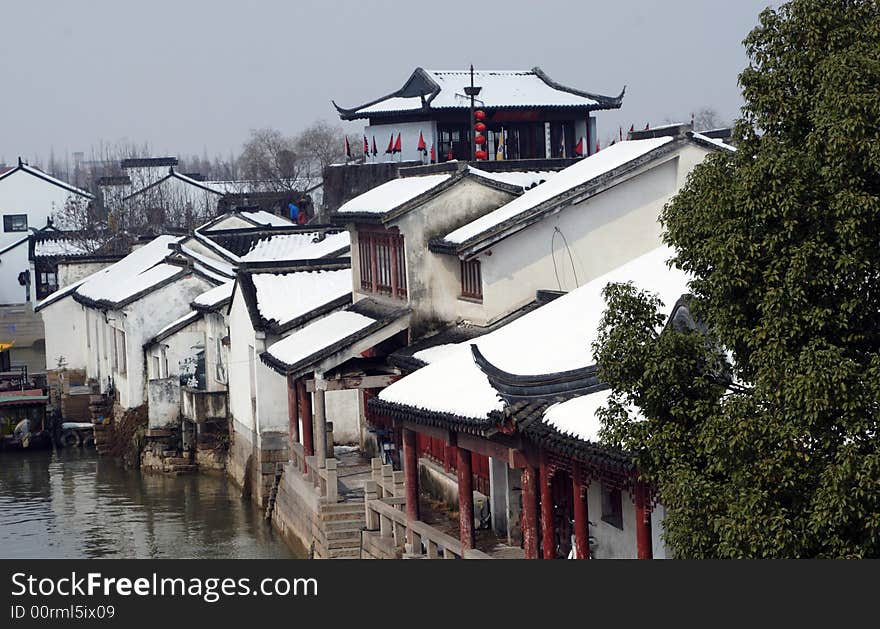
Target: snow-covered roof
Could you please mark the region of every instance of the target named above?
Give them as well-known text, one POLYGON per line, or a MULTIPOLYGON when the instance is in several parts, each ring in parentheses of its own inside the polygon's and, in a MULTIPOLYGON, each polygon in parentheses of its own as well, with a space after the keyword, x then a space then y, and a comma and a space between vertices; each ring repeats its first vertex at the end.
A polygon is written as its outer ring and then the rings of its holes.
MULTIPOLYGON (((474 84, 482 88, 479 95, 480 107, 484 109, 535 107, 571 107, 593 109, 607 109, 621 107, 623 95, 612 97, 593 94, 564 86, 555 82, 538 68, 530 70, 474 70, 474 84)), ((402 88, 386 96, 352 109, 336 108, 343 119, 374 116, 378 114, 423 111, 433 109, 468 108, 471 100, 465 93, 465 88, 471 84, 471 74, 469 70, 425 70, 418 67, 402 88)))
POLYGON ((607 405, 611 390, 606 389, 600 391, 555 404, 546 409, 543 416, 543 421, 560 433, 583 441, 594 442, 599 442, 599 432, 603 424, 597 415, 597 411, 607 405))
POLYGON ((170 253, 168 245, 179 242, 180 238, 171 236, 159 236, 144 246, 134 251, 118 262, 89 276, 75 291, 76 295, 93 302, 103 302, 111 305, 121 303, 147 290, 172 278, 183 270, 180 267, 162 262, 170 253))
POLYGON ((643 156, 660 147, 673 141, 672 136, 641 140, 623 141, 579 161, 565 169, 554 174, 544 183, 528 191, 492 212, 486 214, 446 235, 443 240, 452 243, 461 244, 529 211, 542 204, 571 190, 643 156))
POLYGON ((192 305, 197 308, 208 310, 216 308, 227 302, 231 299, 234 286, 234 281, 228 281, 207 291, 199 295, 193 300, 192 305))
POLYGON ((61 237, 56 239, 40 239, 35 241, 34 246, 34 257, 41 257, 82 256, 88 255, 101 247, 102 243, 94 240, 76 241, 61 237))
POLYGON ((529 189, 546 181, 556 173, 556 171, 523 171, 489 172, 469 165, 468 171, 477 176, 525 189, 529 189))
POLYGON ((294 224, 291 221, 283 217, 271 213, 264 210, 259 210, 255 211, 241 211, 240 214, 247 219, 252 221, 256 224, 260 225, 283 226, 290 226, 294 224))
POLYGON ((176 332, 181 330, 200 319, 203 314, 198 311, 192 310, 165 326, 150 339, 145 345, 146 347, 154 343, 162 341, 176 332))
POLYGON ((350 247, 350 237, 347 231, 327 234, 323 239, 319 239, 322 232, 308 232, 277 234, 270 234, 259 239, 253 246, 250 251, 241 257, 242 262, 284 261, 316 259, 338 253, 350 247))
POLYGON ((34 311, 37 312, 46 307, 60 300, 65 297, 70 295, 83 283, 88 280, 90 275, 55 291, 40 301, 35 306, 34 311))
POLYGON ((453 175, 449 173, 408 177, 390 180, 348 201, 336 211, 341 214, 354 213, 384 214, 391 211, 449 181, 453 175))
POLYGON ((699 141, 711 143, 729 151, 733 152, 737 151, 736 147, 726 143, 723 140, 710 137, 706 135, 696 132, 692 132, 691 135, 692 138, 699 141))
POLYGON ((295 365, 324 349, 342 341, 348 337, 364 330, 376 323, 375 319, 362 314, 346 310, 342 310, 330 314, 309 324, 287 337, 269 346, 266 353, 278 362, 288 365, 295 365))
POLYGON ((204 272, 208 275, 220 277, 220 281, 224 281, 234 278, 235 274, 235 267, 230 263, 205 255, 186 245, 181 245, 180 249, 183 254, 193 259, 200 271, 204 272))
POLYGON ((92 194, 54 177, 36 168, 24 163, 20 163, 17 167, 8 170, 4 172, 0 173, 0 181, 12 176, 19 171, 36 177, 56 186, 60 187, 70 192, 89 199, 94 199, 92 194))
POLYGON ((334 270, 297 271, 286 273, 256 273, 249 275, 256 292, 256 306, 261 317, 271 324, 282 327, 320 308, 349 296, 351 292, 351 273, 349 269, 334 270))
POLYGON ((378 397, 384 401, 432 412, 446 413, 477 420, 486 419, 491 411, 503 411, 503 403, 485 375, 475 363, 469 346, 474 343, 490 363, 507 372, 524 375, 545 375, 587 367, 595 363, 591 347, 597 336, 600 319, 606 306, 601 292, 608 283, 632 281, 639 288, 656 293, 669 309, 687 289, 688 275, 677 269, 670 269, 665 262, 673 255, 668 247, 659 247, 599 277, 563 296, 478 339, 420 354, 418 358, 430 364, 385 388, 378 397))

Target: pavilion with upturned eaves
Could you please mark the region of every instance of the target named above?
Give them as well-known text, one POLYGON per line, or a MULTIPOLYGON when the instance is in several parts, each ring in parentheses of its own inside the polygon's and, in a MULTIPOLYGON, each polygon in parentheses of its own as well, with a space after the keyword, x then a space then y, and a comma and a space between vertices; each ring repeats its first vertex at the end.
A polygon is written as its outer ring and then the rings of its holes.
POLYGON ((335 106, 342 120, 368 120, 364 135, 368 161, 442 161, 471 159, 471 83, 480 89, 472 104, 485 114, 485 143, 482 147, 488 160, 572 158, 595 153, 597 138, 595 111, 621 108, 624 90, 617 96, 605 96, 565 86, 552 80, 539 67, 525 71, 440 71, 417 68, 401 88, 387 95, 353 108, 335 106))

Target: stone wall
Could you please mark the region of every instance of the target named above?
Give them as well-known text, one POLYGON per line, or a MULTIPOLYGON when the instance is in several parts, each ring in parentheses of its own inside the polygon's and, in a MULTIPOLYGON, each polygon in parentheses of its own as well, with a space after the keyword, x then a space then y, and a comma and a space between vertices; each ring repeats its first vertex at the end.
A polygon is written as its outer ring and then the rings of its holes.
POLYGON ((331 165, 323 170, 323 210, 325 217, 334 212, 347 201, 375 187, 398 177, 399 167, 416 166, 420 162, 383 162, 379 163, 353 164, 345 164, 331 165))
POLYGON ((366 521, 363 499, 327 504, 320 497, 315 487, 296 467, 292 462, 283 463, 283 470, 277 489, 272 517, 272 523, 291 545, 304 547, 315 558, 358 558, 362 556, 360 535, 366 521))

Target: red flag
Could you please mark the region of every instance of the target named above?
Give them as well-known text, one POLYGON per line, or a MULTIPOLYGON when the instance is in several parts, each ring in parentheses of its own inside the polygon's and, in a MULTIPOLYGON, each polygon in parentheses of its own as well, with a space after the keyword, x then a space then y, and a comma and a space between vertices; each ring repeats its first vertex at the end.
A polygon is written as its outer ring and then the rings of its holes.
POLYGON ((598 141, 597 142, 595 151, 597 154, 600 150, 600 145, 598 141))
POLYGON ((575 154, 578 156, 583 156, 584 144, 584 140, 582 136, 579 141, 575 147, 575 154))
POLYGON ((631 134, 635 132, 634 128, 634 124, 632 124, 630 129, 629 132, 631 134))
POLYGON ((345 153, 346 157, 350 159, 351 157, 351 152, 349 140, 347 136, 345 138, 345 153))
POLYGON ((417 149, 421 152, 425 152, 427 151, 425 142, 421 130, 420 132, 417 149))
POLYGON ((372 155, 375 156, 379 153, 377 149, 375 136, 373 136, 372 139, 372 155))
POLYGON ((436 159, 434 144, 432 143, 430 151, 430 162, 433 163, 437 160, 436 159))
POLYGON ((393 153, 394 149, 394 136, 392 131, 389 143, 389 144, 385 152, 386 154, 390 154, 393 153))
POLYGON ((398 135, 396 142, 394 144, 393 148, 393 152, 398 153, 402 152, 402 148, 401 135, 399 132, 398 135))
POLYGON ((363 148, 364 156, 368 156, 370 154, 370 150, 368 140, 366 135, 364 135, 363 138, 363 148))

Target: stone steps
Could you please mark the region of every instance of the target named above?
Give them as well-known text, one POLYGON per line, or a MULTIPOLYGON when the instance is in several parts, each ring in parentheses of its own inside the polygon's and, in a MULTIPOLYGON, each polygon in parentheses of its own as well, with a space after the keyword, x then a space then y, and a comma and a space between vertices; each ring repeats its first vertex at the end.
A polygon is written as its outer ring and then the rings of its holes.
POLYGON ((334 530, 327 530, 325 533, 325 537, 328 542, 354 538, 360 540, 361 526, 353 526, 355 525, 334 530))

